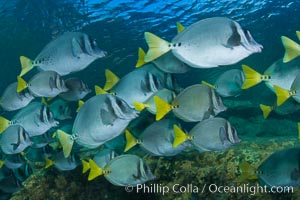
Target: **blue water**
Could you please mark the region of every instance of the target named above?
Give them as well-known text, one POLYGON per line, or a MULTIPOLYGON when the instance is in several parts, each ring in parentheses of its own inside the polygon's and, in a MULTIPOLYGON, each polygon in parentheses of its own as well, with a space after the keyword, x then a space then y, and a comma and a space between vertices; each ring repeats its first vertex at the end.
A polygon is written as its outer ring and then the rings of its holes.
MULTIPOLYGON (((94 84, 104 85, 104 69, 109 68, 120 77, 133 70, 137 60, 137 47, 148 49, 143 35, 145 31, 152 32, 167 40, 171 40, 177 33, 176 22, 180 22, 186 27, 195 22, 210 17, 221 16, 228 17, 240 23, 243 28, 250 30, 253 37, 256 41, 264 46, 263 52, 249 57, 236 64, 208 71, 198 69, 183 75, 177 75, 177 79, 181 86, 185 86, 197 83, 204 79, 213 81, 217 78, 215 74, 220 74, 223 70, 231 68, 240 68, 241 64, 246 64, 261 72, 262 72, 276 60, 282 57, 284 53, 284 49, 279 38, 284 35, 296 41, 295 31, 299 30, 300 8, 300 1, 276 0, 172 0, 165 1, 155 0, 148 1, 140 0, 110 0, 104 1, 94 0, 0 0, 0 60, 1 70, 0 77, 1 81, 0 91, 4 90, 7 85, 15 81, 20 69, 19 56, 24 55, 33 59, 47 43, 62 33, 68 31, 81 31, 87 33, 97 39, 99 46, 109 53, 107 57, 97 60, 85 70, 71 75, 81 77, 92 88, 94 84)), ((270 101, 270 91, 261 85, 255 90, 250 90, 240 97, 241 100, 249 99, 256 104, 270 101), (262 88, 260 98, 255 95, 262 88)))

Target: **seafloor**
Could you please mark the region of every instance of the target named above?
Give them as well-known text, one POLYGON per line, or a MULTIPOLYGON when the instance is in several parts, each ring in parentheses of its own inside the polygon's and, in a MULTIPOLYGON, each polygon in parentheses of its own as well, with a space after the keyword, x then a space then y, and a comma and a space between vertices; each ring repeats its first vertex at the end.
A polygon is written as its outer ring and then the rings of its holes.
POLYGON ((256 168, 265 159, 275 151, 300 145, 297 135, 297 128, 296 122, 284 119, 275 115, 271 115, 269 119, 264 120, 260 110, 256 107, 251 107, 251 103, 244 102, 244 104, 235 105, 231 104, 235 109, 230 115, 229 121, 235 126, 243 141, 223 152, 209 152, 201 153, 194 151, 185 152, 182 154, 171 158, 153 157, 145 154, 144 159, 150 166, 157 179, 153 181, 147 182, 147 186, 152 186, 152 190, 155 184, 162 187, 165 186, 171 188, 176 184, 183 186, 195 186, 200 189, 197 194, 193 194, 191 190, 184 193, 179 193, 169 192, 163 195, 162 192, 151 193, 135 192, 127 193, 123 187, 116 187, 111 184, 103 177, 99 177, 92 181, 87 181, 87 174, 81 174, 82 167, 80 165, 75 171, 63 172, 59 172, 55 168, 45 169, 39 169, 24 182, 24 188, 14 194, 12 200, 27 199, 33 200, 40 199, 56 199, 60 200, 69 199, 144 199, 182 200, 189 199, 193 200, 200 199, 284 199, 300 199, 300 192, 299 188, 294 188, 293 193, 275 194, 259 192, 252 196, 250 192, 246 193, 216 193, 209 192, 207 188, 202 192, 202 187, 205 185, 215 184, 219 186, 239 186, 245 184, 249 186, 257 186, 258 180, 246 180, 242 181, 239 179, 241 172, 239 166, 241 162, 246 161, 256 168), (253 114, 243 116, 238 113, 252 113, 253 114))

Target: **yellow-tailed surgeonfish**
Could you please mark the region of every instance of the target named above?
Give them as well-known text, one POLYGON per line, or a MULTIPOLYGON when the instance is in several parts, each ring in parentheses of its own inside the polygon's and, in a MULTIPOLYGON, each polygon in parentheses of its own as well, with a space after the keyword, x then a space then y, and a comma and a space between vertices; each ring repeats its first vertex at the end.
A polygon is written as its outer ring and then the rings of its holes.
POLYGON ((100 150, 93 158, 93 160, 100 168, 104 169, 107 164, 113 159, 118 156, 115 152, 114 150, 108 149, 102 149, 104 150, 100 150))
POLYGON ((54 71, 41 71, 30 79, 28 83, 22 78, 18 76, 18 85, 17 92, 21 92, 23 90, 27 88, 34 96, 39 97, 54 97, 63 92, 69 91, 68 90, 68 89, 65 85, 65 83, 61 76, 56 72, 54 71))
POLYGON ((300 172, 299 164, 300 152, 300 148, 290 148, 278 151, 269 156, 266 160, 264 160, 257 169, 258 177, 262 185, 266 185, 268 188, 273 186, 277 187, 282 186, 300 186, 300 179, 299 170, 300 172))
POLYGON ((68 102, 62 99, 58 98, 59 99, 54 99, 48 106, 50 110, 53 114, 54 118, 58 120, 63 120, 70 119, 72 118, 71 114, 71 110, 69 105, 68 102))
POLYGON ((11 169, 15 169, 19 168, 26 163, 26 160, 25 160, 23 152, 15 154, 5 154, 4 157, 4 164, 7 168, 11 169))
POLYGON ((61 171, 69 171, 74 169, 79 165, 80 161, 77 155, 75 154, 71 154, 69 157, 65 158, 64 155, 63 151, 60 151, 54 154, 53 155, 51 159, 47 158, 45 158, 46 162, 46 164, 45 168, 48 168, 53 165, 58 169, 61 171))
POLYGON ((67 32, 62 35, 54 40, 47 44, 44 48, 34 60, 21 56, 20 59, 22 70, 19 76, 22 76, 32 69, 32 68, 37 66, 40 69, 44 71, 55 71, 61 75, 66 75, 73 72, 79 71, 87 67, 91 63, 95 60, 99 58, 104 57, 106 53, 98 48, 96 41, 86 34, 78 32, 67 32))
POLYGON ((268 87, 273 91, 274 91, 274 85, 276 85, 287 90, 289 90, 295 77, 300 73, 300 58, 297 58, 292 61, 287 63, 283 63, 282 59, 280 59, 276 61, 270 66, 269 66, 263 74, 261 74, 250 67, 246 65, 242 65, 242 68, 244 72, 245 78, 244 82, 242 86, 242 89, 246 89, 256 85, 261 82, 265 82, 268 87))
POLYGON ((15 124, 21 125, 26 131, 29 135, 30 137, 43 134, 44 133, 50 129, 50 128, 55 127, 59 124, 59 122, 55 120, 52 113, 48 107, 43 104, 39 102, 33 102, 18 112, 12 119, 12 120, 5 119, 4 117, 0 117, 0 132, 2 132, 7 128, 12 125, 15 124))
POLYGON ((202 83, 207 85, 215 89, 218 95, 222 96, 220 97, 225 97, 238 96, 242 91, 242 85, 244 82, 244 75, 242 70, 237 69, 233 69, 225 72, 221 75, 219 76, 214 85, 212 85, 203 81, 202 83))
MULTIPOLYGON (((151 63, 146 65, 141 68, 136 69, 122 77, 114 86, 110 87, 104 87, 104 89, 109 88, 111 93, 112 93, 126 101, 130 107, 134 108, 134 102, 139 102, 143 103, 149 98, 156 92, 164 88, 173 89, 174 87, 174 83, 172 78, 170 74, 164 73, 158 69, 151 63)), ((106 79, 107 82, 112 82, 110 77, 107 76, 106 79)), ((96 91, 97 95, 102 92, 97 92, 98 87, 97 86, 96 91)))
POLYGON ((53 131, 50 130, 45 133, 41 135, 35 136, 34 136, 30 138, 33 143, 31 146, 31 147, 36 148, 41 148, 49 144, 49 143, 56 142, 56 137, 55 139, 53 131))
POLYGON ((17 92, 17 82, 15 82, 11 84, 7 86, 7 87, 0 98, 0 106, 3 110, 8 111, 12 111, 17 110, 24 107, 30 103, 34 98, 34 97, 28 90, 24 90, 20 92, 17 92))
POLYGON ((289 90, 280 87, 276 85, 275 84, 274 88, 277 98, 277 105, 279 106, 285 102, 288 98, 292 97, 296 102, 300 103, 300 93, 299 95, 300 89, 300 74, 298 74, 294 80, 289 90))
POLYGON ((28 134, 22 126, 18 125, 13 125, 9 127, 2 133, 1 141, 0 139, 0 144, 2 151, 6 154, 14 154, 22 152, 24 150, 33 143, 30 139, 28 134))
POLYGON ((174 140, 174 131, 173 126, 176 122, 175 120, 163 119, 162 121, 155 122, 146 128, 137 138, 130 133, 130 131, 126 130, 125 133, 127 144, 125 148, 126 152, 137 144, 145 151, 151 155, 156 156, 173 156, 183 151, 188 146, 186 142, 174 148, 172 144, 173 144, 174 140))
POLYGON ((118 156, 109 161, 104 168, 100 168, 98 164, 94 160, 90 159, 89 161, 90 165, 90 172, 87 180, 92 180, 97 177, 103 174, 108 181, 114 185, 119 186, 125 186, 129 185, 135 187, 139 184, 143 184, 146 182, 155 178, 150 169, 148 165, 138 156, 129 154, 118 156))
POLYGON ((60 92, 59 97, 67 101, 77 101, 84 98, 85 96, 91 92, 91 91, 87 85, 87 84, 82 81, 81 79, 77 78, 70 78, 65 80, 65 84, 69 91, 61 93, 60 92))
POLYGON ((190 131, 188 135, 180 129, 177 125, 174 125, 175 140, 174 141, 173 146, 176 147, 182 143, 186 141, 190 140, 193 145, 197 150, 201 152, 206 151, 221 151, 225 150, 231 146, 235 144, 240 142, 240 139, 239 139, 235 129, 232 127, 228 121, 222 118, 211 118, 213 119, 208 119, 198 123, 190 131))
MULTIPOLYGON (((283 60, 284 63, 289 62, 298 57, 299 55, 300 57, 300 45, 294 41, 289 38, 285 36, 282 36, 281 38, 283 46, 284 46, 285 50, 285 54, 283 60)), ((299 40, 300 38, 300 32, 298 31, 296 31, 296 33, 299 40)))
POLYGON ((146 108, 146 110, 155 115, 156 113, 156 106, 154 100, 154 96, 158 96, 159 97, 163 100, 168 103, 171 103, 174 99, 176 95, 175 92, 172 91, 167 89, 162 89, 153 94, 145 103, 138 102, 134 102, 135 109, 139 111, 141 111, 146 108))
POLYGON ((145 32, 145 37, 147 44, 148 42, 149 49, 145 57, 145 62, 149 62, 170 51, 181 61, 192 67, 201 68, 207 68, 216 67, 222 65, 231 65, 254 53, 261 52, 262 50, 262 45, 258 44, 252 37, 249 31, 245 30, 242 30, 241 26, 236 22, 230 19, 223 17, 214 17, 201 20, 189 26, 173 38, 172 42, 168 42, 148 32, 145 32))
POLYGON ((70 154, 74 141, 80 145, 87 148, 93 149, 121 134, 130 122, 130 121, 139 116, 137 111, 129 107, 129 105, 125 101, 118 97, 114 95, 110 94, 105 94, 101 95, 97 95, 91 98, 83 104, 76 116, 73 126, 72 131, 72 135, 67 135, 64 131, 60 130, 57 131, 59 139, 63 147, 64 152, 66 157, 70 154))
POLYGON ((156 113, 156 120, 159 120, 165 116, 166 114, 172 110, 175 116, 187 122, 195 122, 210 118, 215 116, 219 113, 226 110, 226 108, 223 103, 222 100, 211 87, 203 84, 196 84, 190 86, 186 88, 177 95, 171 104, 168 103, 156 96, 154 98, 155 103, 157 112, 156 113))
MULTIPOLYGON (((187 65, 181 61, 172 54, 172 52, 168 52, 157 58, 152 61, 155 65, 158 68, 163 71, 167 73, 184 73, 190 70, 191 68, 187 65)), ((139 48, 138 53, 138 61, 136 65, 137 68, 147 63, 144 60, 146 54, 142 48, 139 48)))

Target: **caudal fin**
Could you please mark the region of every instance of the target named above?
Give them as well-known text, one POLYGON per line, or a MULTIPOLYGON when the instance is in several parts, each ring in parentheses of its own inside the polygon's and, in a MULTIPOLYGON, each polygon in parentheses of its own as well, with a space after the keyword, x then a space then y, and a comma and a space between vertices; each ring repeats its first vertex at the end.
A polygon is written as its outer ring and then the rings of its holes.
POLYGON ((74 141, 74 140, 71 135, 68 134, 61 130, 57 130, 57 136, 63 148, 63 151, 65 158, 69 157, 71 152, 74 141))
POLYGON ((78 102, 78 106, 76 110, 76 112, 80 112, 79 111, 84 104, 84 101, 80 100, 78 102))
POLYGON ((103 170, 91 159, 89 159, 90 171, 88 178, 89 182, 90 181, 103 174, 103 170))
POLYGON ((169 47, 170 43, 149 32, 146 32, 144 33, 145 39, 149 47, 149 49, 145 57, 144 61, 146 62, 150 62, 164 54, 168 52, 171 48, 169 47))
POLYGON ((173 146, 174 148, 178 146, 187 140, 188 138, 184 131, 181 130, 180 127, 179 127, 176 125, 173 126, 174 133, 174 137, 173 146))
POLYGON ((273 109, 273 107, 262 104, 259 105, 261 110, 262 110, 264 119, 266 119, 269 115, 270 113, 273 109))
POLYGON ((1 133, 7 129, 10 125, 10 121, 7 119, 1 116, 0 117, 0 133, 1 133))
POLYGON ((106 69, 105 72, 106 82, 103 89, 106 91, 110 90, 119 80, 119 77, 110 70, 108 69, 106 69))
POLYGON ((166 114, 172 110, 172 105, 171 105, 168 103, 164 101, 164 100, 157 96, 154 96, 154 100, 156 107, 157 112, 156 113, 156 120, 158 121, 163 118, 166 114))
POLYGON ((144 61, 146 54, 142 48, 139 48, 138 51, 138 60, 136 64, 136 68, 138 68, 144 65, 145 64, 147 63, 144 61))
POLYGON ((32 60, 24 56, 20 56, 21 70, 21 72, 19 76, 22 76, 29 72, 33 67, 32 60))
POLYGON ((130 149, 134 147, 137 143, 137 139, 129 132, 131 131, 125 130, 126 146, 124 152, 126 152, 130 149))
POLYGON ((19 76, 17 78, 17 92, 20 92, 27 88, 27 83, 24 79, 19 76))
POLYGON ((274 89, 277 97, 277 106, 280 106, 281 105, 291 96, 290 91, 284 89, 276 85, 274 85, 274 89))
POLYGON ((145 108, 149 107, 149 104, 145 104, 140 102, 135 102, 137 101, 133 102, 133 104, 135 108, 135 110, 140 111, 144 110, 145 108))
POLYGON ((283 58, 283 62, 285 63, 289 62, 300 55, 300 45, 294 41, 288 38, 288 37, 283 36, 281 37, 282 43, 285 49, 285 53, 283 58))
POLYGON ((82 166, 82 172, 83 174, 87 172, 90 168, 89 162, 86 161, 82 159, 81 161, 82 163, 83 168, 82 166))
POLYGON ((205 81, 201 81, 201 84, 205 85, 213 89, 215 89, 217 88, 213 85, 205 81))
POLYGON ((183 32, 182 31, 186 28, 179 22, 178 22, 176 23, 177 29, 177 33, 183 32))
POLYGON ((247 89, 256 85, 262 81, 261 77, 262 75, 254 70, 248 66, 246 65, 242 65, 243 73, 244 71, 245 78, 244 82, 242 86, 242 89, 247 89))

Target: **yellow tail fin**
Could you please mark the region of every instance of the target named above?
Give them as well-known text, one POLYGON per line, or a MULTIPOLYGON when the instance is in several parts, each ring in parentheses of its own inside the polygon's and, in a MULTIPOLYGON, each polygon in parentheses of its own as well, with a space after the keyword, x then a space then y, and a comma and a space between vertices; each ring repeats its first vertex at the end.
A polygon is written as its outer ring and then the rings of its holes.
POLYGON ((262 110, 264 119, 266 119, 269 115, 270 113, 273 109, 273 107, 262 104, 259 105, 261 110, 262 110))
POLYGON ((149 107, 149 104, 144 104, 140 102, 135 102, 137 101, 133 102, 133 104, 135 108, 135 110, 140 111, 144 110, 145 108, 149 107))
POLYGON ((81 161, 82 163, 83 168, 82 171, 83 174, 87 172, 90 168, 89 162, 86 161, 82 159, 81 161))
POLYGON ((125 130, 126 146, 124 152, 126 152, 137 144, 137 139, 129 132, 131 131, 125 130))
POLYGON ((0 117, 0 133, 4 133, 2 132, 5 131, 10 125, 10 121, 7 119, 1 116, 0 117))
POLYGON ((244 71, 245 78, 244 82, 242 86, 242 89, 246 89, 251 87, 261 82, 262 81, 261 77, 262 75, 254 70, 248 66, 246 65, 242 65, 243 73, 244 71))
POLYGON ((74 141, 74 140, 71 135, 68 134, 63 131, 58 129, 57 132, 57 136, 61 145, 62 145, 63 151, 65 158, 69 157, 71 152, 74 141))
POLYGON ((284 89, 279 87, 280 86, 274 85, 274 87, 273 87, 275 91, 277 98, 277 106, 280 106, 282 104, 291 96, 290 91, 284 89))
POLYGON ((145 57, 144 61, 146 62, 150 62, 164 54, 168 52, 171 48, 169 47, 170 43, 149 32, 145 32, 144 37, 145 35, 145 39, 149 47, 149 49, 145 57))
POLYGON ((80 112, 79 111, 84 104, 84 101, 80 100, 78 102, 78 106, 76 110, 76 112, 80 112))
POLYGON ((90 181, 103 174, 103 170, 91 159, 89 159, 90 171, 88 178, 89 182, 90 181))
POLYGON ((45 166, 46 169, 52 166, 53 164, 54 166, 54 161, 48 158, 45 158, 46 165, 45 166))
POLYGON ((243 162, 239 164, 239 168, 241 173, 240 177, 238 178, 238 182, 244 182, 248 180, 256 180, 258 179, 255 168, 248 163, 247 161, 243 161, 243 162))
POLYGON ((45 105, 45 106, 49 106, 49 105, 46 99, 44 98, 46 97, 42 97, 41 99, 41 103, 45 105))
POLYGON ((217 88, 213 85, 205 81, 201 81, 201 84, 207 85, 209 87, 213 89, 215 89, 217 88))
POLYGON ((147 63, 144 61, 146 54, 142 48, 139 48, 138 51, 138 60, 136 64, 136 68, 138 68, 144 65, 145 64, 147 63))
POLYGON ((17 78, 17 84, 18 82, 17 88, 17 92, 21 92, 23 90, 27 88, 27 83, 24 79, 19 76, 17 78))
POLYGON ((299 41, 300 39, 300 31, 296 31, 296 34, 299 41))
POLYGON ((184 133, 186 132, 184 132, 176 125, 173 126, 174 132, 174 137, 173 146, 174 148, 178 146, 187 140, 188 140, 188 138, 187 134, 184 133))
POLYGON ((106 81, 105 85, 103 89, 106 91, 110 90, 119 80, 119 77, 116 75, 110 70, 106 69, 105 71, 106 81))
POLYGON ((179 22, 178 22, 176 23, 177 27, 177 33, 183 32, 182 31, 186 28, 179 22))
POLYGON ((3 167, 4 163, 4 161, 2 160, 0 160, 0 169, 3 167))
POLYGON ((33 68, 32 60, 24 56, 20 56, 21 70, 20 77, 24 75, 28 72, 33 68))
POLYGON ((164 101, 164 100, 157 96, 154 96, 154 100, 156 107, 157 112, 156 113, 156 120, 158 121, 163 118, 166 114, 172 110, 172 105, 171 105, 168 103, 164 101))
POLYGON ((94 88, 96 96, 97 95, 103 94, 107 94, 108 92, 103 89, 99 86, 95 85, 94 88))
POLYGON ((283 46, 284 46, 285 50, 285 54, 283 58, 283 62, 286 63, 292 60, 300 55, 300 45, 295 42, 287 37, 283 36, 281 38, 283 46))

